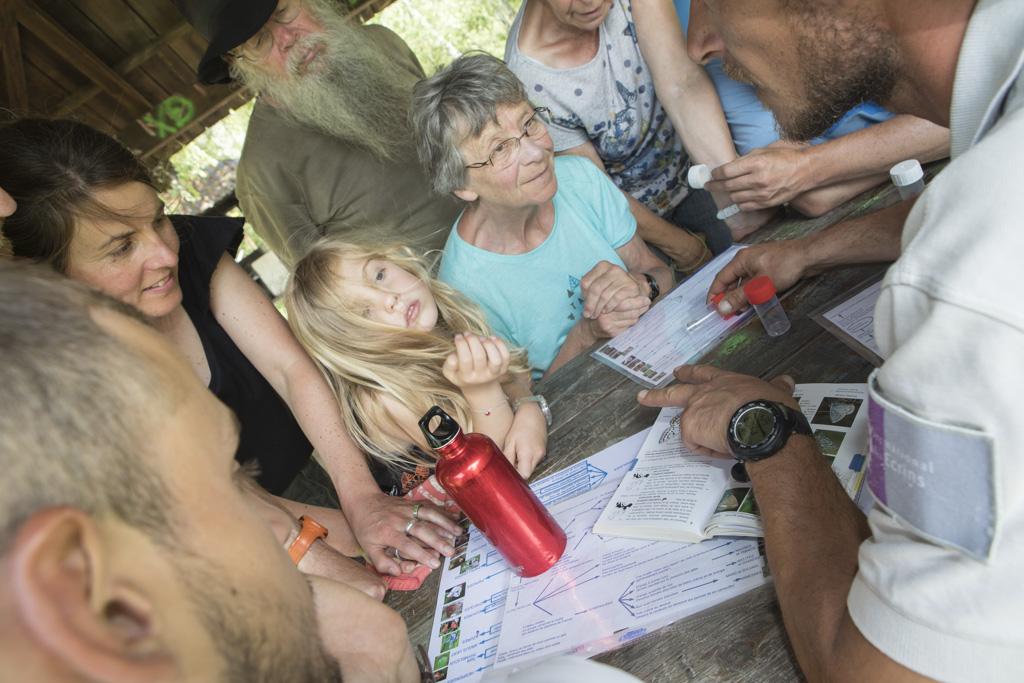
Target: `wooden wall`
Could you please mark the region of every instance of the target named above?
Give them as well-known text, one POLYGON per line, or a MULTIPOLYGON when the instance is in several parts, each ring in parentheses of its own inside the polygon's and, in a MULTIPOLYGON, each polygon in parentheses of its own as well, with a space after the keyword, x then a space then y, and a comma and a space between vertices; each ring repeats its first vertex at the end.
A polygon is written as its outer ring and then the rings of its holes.
MULTIPOLYGON (((19 114, 73 117, 114 135, 145 158, 164 158, 247 99, 247 95, 232 85, 203 86, 196 81, 195 68, 205 49, 205 40, 186 23, 171 0, 0 0, 0 108, 19 114)), ((395 0, 337 0, 362 21, 369 18, 395 0)))

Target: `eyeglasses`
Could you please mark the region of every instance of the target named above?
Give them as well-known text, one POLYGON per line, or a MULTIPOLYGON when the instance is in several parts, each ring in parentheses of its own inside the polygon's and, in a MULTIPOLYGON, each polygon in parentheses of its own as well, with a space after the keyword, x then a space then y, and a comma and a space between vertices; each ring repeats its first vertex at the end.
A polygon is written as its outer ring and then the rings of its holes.
POLYGON ((518 157, 522 139, 526 137, 537 138, 543 135, 547 131, 544 122, 537 117, 546 117, 549 113, 549 109, 545 107, 538 107, 533 109, 533 114, 523 125, 523 135, 508 138, 497 143, 486 161, 466 165, 465 168, 472 169, 491 165, 497 170, 504 170, 513 164, 518 157))
POLYGON ((274 44, 273 33, 271 27, 271 23, 282 25, 292 24, 298 17, 302 8, 302 0, 279 0, 277 7, 269 19, 257 33, 239 47, 229 52, 231 56, 253 62, 260 62, 268 57, 274 44))

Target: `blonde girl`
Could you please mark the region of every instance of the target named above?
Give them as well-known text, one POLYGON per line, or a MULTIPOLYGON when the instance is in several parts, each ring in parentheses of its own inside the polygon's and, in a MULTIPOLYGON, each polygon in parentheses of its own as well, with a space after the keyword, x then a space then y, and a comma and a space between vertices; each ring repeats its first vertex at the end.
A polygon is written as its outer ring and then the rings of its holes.
POLYGON ((405 247, 368 248, 329 237, 317 243, 297 265, 286 292, 289 320, 296 337, 320 366, 337 400, 349 433, 363 450, 387 464, 405 469, 434 465, 416 421, 433 405, 440 405, 468 431, 480 431, 492 437, 523 476, 527 478, 545 452, 547 433, 545 417, 535 402, 525 402, 513 412, 512 402, 530 394, 528 361, 522 349, 509 350, 503 340, 492 335, 480 309, 452 288, 432 277, 427 262, 405 247))

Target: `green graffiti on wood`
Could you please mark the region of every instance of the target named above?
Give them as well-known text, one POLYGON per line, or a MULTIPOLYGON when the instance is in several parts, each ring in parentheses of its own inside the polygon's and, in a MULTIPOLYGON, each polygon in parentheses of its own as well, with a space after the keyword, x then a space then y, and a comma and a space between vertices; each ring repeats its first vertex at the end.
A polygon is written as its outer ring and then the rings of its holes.
POLYGON ((195 108, 192 101, 181 95, 172 95, 161 102, 153 112, 147 114, 138 120, 139 125, 150 135, 162 140, 176 133, 192 121, 195 115, 195 108))

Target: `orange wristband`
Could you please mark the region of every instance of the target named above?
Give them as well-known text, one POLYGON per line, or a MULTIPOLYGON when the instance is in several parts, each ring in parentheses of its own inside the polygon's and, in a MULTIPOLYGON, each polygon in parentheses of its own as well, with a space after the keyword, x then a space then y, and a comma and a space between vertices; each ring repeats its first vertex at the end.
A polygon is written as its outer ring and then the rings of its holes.
POLYGON ((295 565, 298 565, 309 549, 316 540, 326 538, 328 534, 328 530, 309 516, 300 516, 299 520, 302 524, 301 530, 298 536, 289 547, 288 552, 290 557, 295 565))

